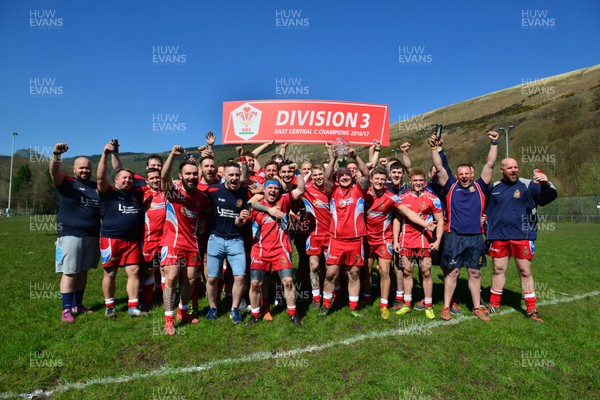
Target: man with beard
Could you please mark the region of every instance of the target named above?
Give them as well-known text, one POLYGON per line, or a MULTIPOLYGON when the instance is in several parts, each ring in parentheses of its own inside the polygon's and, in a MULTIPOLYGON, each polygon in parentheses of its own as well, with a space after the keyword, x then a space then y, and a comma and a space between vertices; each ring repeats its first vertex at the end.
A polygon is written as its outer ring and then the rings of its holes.
POLYGON ((62 322, 74 322, 73 314, 84 313, 92 313, 82 303, 87 280, 87 270, 97 267, 99 256, 98 240, 100 227, 100 200, 95 182, 91 181, 92 166, 90 160, 84 157, 75 158, 73 169, 73 178, 62 172, 60 168, 62 154, 68 150, 67 143, 58 143, 54 146, 53 155, 49 164, 49 170, 51 179, 58 191, 60 205, 57 217, 57 228, 58 238, 56 242, 56 273, 62 273, 60 284, 60 289, 62 301, 62 322))
POLYGON ((456 178, 449 176, 442 163, 437 146, 432 146, 432 159, 437 172, 440 185, 444 187, 446 195, 447 225, 444 237, 444 245, 441 263, 444 270, 444 307, 441 314, 441 318, 446 321, 451 319, 450 307, 452 299, 460 273, 460 268, 467 267, 468 273, 468 283, 473 303, 473 315, 484 321, 490 321, 487 312, 480 302, 481 276, 480 270, 485 264, 485 246, 483 236, 482 217, 488 192, 488 186, 491 181, 493 169, 497 157, 498 133, 491 131, 486 134, 491 143, 486 163, 482 170, 480 178, 475 181, 469 164, 461 164, 457 167, 456 178))
POLYGON ((188 305, 196 277, 196 269, 202 266, 200 259, 196 231, 199 218, 209 207, 207 196, 198 190, 198 167, 190 161, 185 161, 179 165, 179 182, 175 184, 171 178, 171 171, 175 158, 182 155, 185 151, 181 146, 174 146, 167 159, 161 175, 165 194, 167 215, 162 239, 161 266, 163 266, 166 279, 163 297, 165 312, 165 335, 175 335, 174 316, 175 288, 179 281, 179 274, 183 273, 183 279, 178 314, 183 322, 198 323, 198 320, 189 314, 188 305))
POLYGON ((138 297, 140 285, 139 267, 142 261, 141 249, 139 244, 143 229, 143 188, 133 188, 133 172, 127 169, 118 170, 114 179, 114 187, 110 185, 107 176, 107 156, 116 149, 111 141, 105 146, 100 159, 97 172, 97 185, 102 203, 102 210, 103 220, 100 241, 100 249, 104 271, 102 286, 106 307, 105 314, 107 318, 116 318, 115 303, 115 295, 116 275, 119 267, 124 267, 128 277, 126 288, 129 299, 128 304, 128 314, 134 318, 147 314, 140 310, 138 297))
MULTIPOLYGON (((198 309, 198 303, 201 285, 200 274, 202 271, 204 275, 205 283, 208 279, 207 270, 207 260, 206 255, 208 239, 210 234, 210 215, 207 213, 202 213, 199 218, 196 233, 198 243, 200 259, 204 268, 203 271, 197 270, 197 274, 192 294, 192 306, 196 312, 198 309)), ((197 188, 202 192, 208 196, 208 190, 210 185, 215 184, 219 181, 217 174, 217 168, 213 157, 209 155, 201 158, 200 166, 201 178, 197 188)))
POLYGON ((209 189, 209 198, 213 206, 213 214, 210 234, 207 247, 207 261, 208 271, 207 292, 210 308, 206 316, 207 320, 217 319, 217 282, 222 276, 223 261, 227 259, 232 271, 234 278, 232 290, 232 307, 230 313, 230 317, 235 324, 243 322, 238 307, 244 291, 244 281, 246 269, 246 256, 244 246, 244 239, 240 231, 235 224, 235 220, 246 205, 251 196, 250 190, 241 185, 242 177, 241 169, 238 163, 234 161, 229 161, 224 164, 224 176, 225 182, 212 185, 209 189))
MULTIPOLYGON (((299 199, 305 189, 304 179, 300 176, 297 187, 290 192, 281 195, 279 182, 274 180, 266 181, 264 187, 265 198, 258 204, 252 204, 254 210, 250 213, 244 209, 236 220, 236 226, 242 226, 252 219, 253 240, 250 269, 251 281, 250 297, 251 303, 251 318, 247 325, 253 325, 258 322, 261 314, 261 289, 265 274, 272 270, 277 272, 284 286, 284 296, 286 300, 287 312, 291 322, 297 326, 301 325, 296 309, 296 293, 293 278, 293 268, 291 256, 292 249, 287 230, 289 219, 287 212, 291 209, 292 201, 299 199), (271 216, 271 213, 278 216, 280 212, 281 218, 271 216)), ((300 171, 296 171, 296 176, 300 175, 300 171)))
POLYGON ((494 313, 500 312, 500 302, 506 277, 505 276, 510 257, 514 257, 519 274, 523 296, 527 309, 527 316, 534 322, 543 323, 542 319, 537 311, 536 302, 535 286, 531 271, 531 261, 534 255, 534 242, 537 237, 537 205, 545 206, 557 198, 557 191, 545 174, 536 169, 532 180, 524 179, 519 177, 519 167, 517 161, 511 158, 506 158, 501 163, 502 180, 491 185, 491 193, 487 209, 488 223, 487 239, 489 244, 488 253, 492 258, 494 267, 490 298, 490 311, 494 313))

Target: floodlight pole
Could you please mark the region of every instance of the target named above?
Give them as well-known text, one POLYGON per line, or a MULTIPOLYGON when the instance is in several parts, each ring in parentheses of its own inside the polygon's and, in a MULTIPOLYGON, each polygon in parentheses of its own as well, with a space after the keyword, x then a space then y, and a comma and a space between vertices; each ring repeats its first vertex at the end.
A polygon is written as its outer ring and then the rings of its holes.
POLYGON ((503 130, 505 134, 506 148, 506 158, 510 157, 509 156, 509 131, 515 127, 513 125, 509 125, 507 128, 501 127, 497 129, 499 130, 503 130))
POLYGON ((7 211, 7 217, 11 217, 11 199, 12 185, 13 167, 14 153, 14 149, 15 137, 19 135, 18 134, 17 132, 13 132, 12 134, 12 138, 11 159, 10 165, 9 186, 8 200, 7 211))

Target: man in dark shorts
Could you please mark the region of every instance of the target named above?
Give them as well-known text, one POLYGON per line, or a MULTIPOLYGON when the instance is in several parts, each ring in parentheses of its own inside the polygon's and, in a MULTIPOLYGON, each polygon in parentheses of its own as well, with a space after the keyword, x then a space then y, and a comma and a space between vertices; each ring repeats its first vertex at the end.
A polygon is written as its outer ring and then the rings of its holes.
POLYGON ((480 178, 475 181, 472 172, 472 166, 468 164, 462 164, 457 167, 456 178, 449 176, 443 164, 436 146, 432 146, 432 159, 438 173, 439 184, 444 188, 446 195, 447 224, 444 236, 444 245, 441 263, 444 270, 444 307, 441 314, 443 320, 451 320, 450 306, 460 273, 460 268, 467 267, 468 273, 468 283, 473 303, 473 314, 483 321, 490 321, 485 307, 481 307, 480 295, 481 283, 481 275, 480 270, 485 264, 485 246, 483 235, 482 217, 488 192, 488 186, 491 181, 493 169, 497 157, 498 133, 491 131, 486 134, 491 142, 486 163, 482 170, 480 178))

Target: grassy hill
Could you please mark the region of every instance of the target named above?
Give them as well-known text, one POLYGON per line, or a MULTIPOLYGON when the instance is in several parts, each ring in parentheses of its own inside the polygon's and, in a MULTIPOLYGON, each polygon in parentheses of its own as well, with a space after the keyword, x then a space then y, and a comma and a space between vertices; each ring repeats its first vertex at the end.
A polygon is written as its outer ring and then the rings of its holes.
MULTIPOLYGON (((430 164, 430 156, 426 140, 436 123, 444 124, 444 147, 453 166, 461 162, 472 162, 477 166, 484 164, 489 145, 484 133, 491 129, 512 125, 509 136, 509 155, 519 161, 523 176, 529 176, 535 167, 546 172, 560 189, 561 195, 599 195, 600 167, 600 65, 592 67, 537 80, 438 109, 391 125, 391 146, 382 152, 382 156, 390 157, 402 142, 409 141, 412 146, 410 153, 415 167, 428 168, 430 164)), ((303 145, 289 144, 286 157, 298 162, 309 160, 324 161, 325 153, 321 145, 303 145)), ((122 153, 123 163, 142 171, 147 154, 122 153)), ((216 146, 217 161, 222 161, 235 154, 233 145, 216 146)), ((279 146, 272 146, 259 158, 263 163, 279 150, 279 146)), ((499 157, 504 157, 506 150, 504 133, 500 131, 499 157)), ((366 157, 367 149, 362 147, 359 154, 366 157)))
MULTIPOLYGON (((426 140, 436 123, 444 124, 444 146, 453 167, 461 162, 471 162, 478 166, 483 165, 490 144, 483 134, 489 130, 512 125, 509 137, 509 155, 519 161, 523 176, 529 176, 535 167, 547 173, 558 188, 561 196, 600 194, 600 118, 600 65, 529 82, 445 107, 391 124, 391 146, 382 152, 382 157, 391 157, 402 142, 409 141, 412 146, 410 153, 414 167, 428 169, 430 165, 430 156, 426 140)), ((305 160, 324 161, 326 155, 322 145, 303 145, 289 144, 286 157, 300 163, 305 160)), ((15 174, 28 163, 31 170, 31 178, 28 182, 36 182, 36 186, 50 183, 44 175, 48 165, 36 159, 33 163, 24 150, 15 159, 15 174)), ((0 157, 0 208, 5 208, 7 203, 9 164, 10 157, 0 157)), ((43 197, 31 187, 26 195, 13 188, 13 209, 38 203, 43 197)), ((123 165, 139 172, 143 171, 148 154, 123 152, 121 156, 123 165)), ((216 160, 221 162, 236 154, 233 145, 216 146, 216 160)), ((280 146, 271 146, 259 159, 263 164, 278 150, 280 146)), ((499 150, 501 158, 505 155, 505 135, 501 132, 499 150)), ((359 149, 359 153, 366 159, 367 147, 359 149)), ((92 155, 91 159, 96 166, 100 155, 92 155)), ((65 167, 69 169, 73 159, 65 159, 65 167)), ((21 175, 27 178, 27 171, 21 171, 21 175)), ((168 149, 160 155, 166 158, 168 149)), ((496 167, 496 178, 501 175, 496 167)), ((45 194, 51 190, 40 190, 45 194)))

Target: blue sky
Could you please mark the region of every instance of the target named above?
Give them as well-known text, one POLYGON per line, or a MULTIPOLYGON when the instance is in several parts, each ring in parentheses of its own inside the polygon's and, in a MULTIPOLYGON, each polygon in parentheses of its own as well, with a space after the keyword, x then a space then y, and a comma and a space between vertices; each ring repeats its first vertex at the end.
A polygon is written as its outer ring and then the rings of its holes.
POLYGON ((63 141, 70 145, 69 155, 100 153, 105 143, 113 137, 120 139, 121 151, 149 152, 169 150, 174 144, 193 146, 203 143, 205 131, 214 130, 220 143, 222 101, 288 98, 339 100, 390 104, 390 122, 516 85, 528 79, 539 79, 600 63, 600 3, 596 0, 510 0, 493 2, 477 0, 385 0, 368 2, 332 0, 278 0, 205 2, 186 0, 171 2, 149 0, 45 1, 3 1, 0 5, 1 80, 0 154, 10 155, 12 132, 18 132, 15 149, 32 148, 44 153, 56 142, 63 141))

